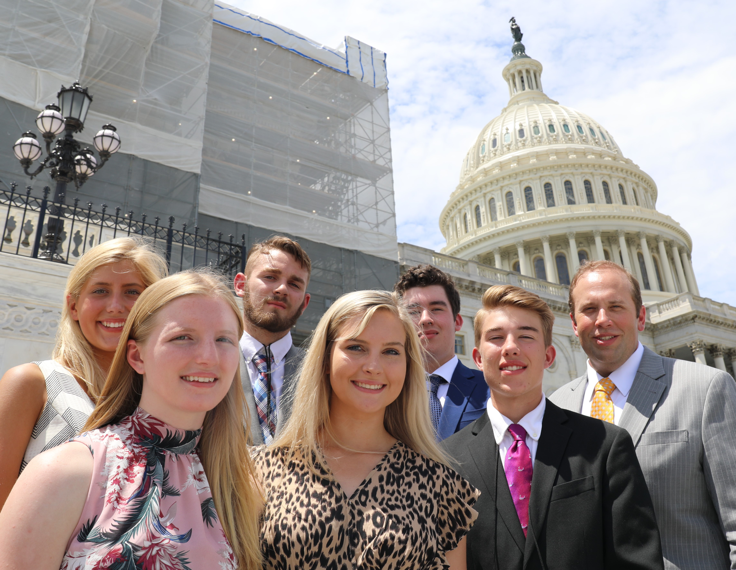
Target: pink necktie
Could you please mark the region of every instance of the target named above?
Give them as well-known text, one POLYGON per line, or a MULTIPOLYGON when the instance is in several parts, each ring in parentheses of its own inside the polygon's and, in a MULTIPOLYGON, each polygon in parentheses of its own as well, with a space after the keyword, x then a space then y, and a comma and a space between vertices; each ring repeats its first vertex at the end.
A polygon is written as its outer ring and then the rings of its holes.
POLYGON ((508 427, 509 432, 514 439, 513 443, 506 453, 505 466, 505 472, 509 488, 523 531, 526 537, 529 517, 528 511, 532 477, 533 470, 530 451, 525 441, 526 431, 521 425, 513 424, 508 427))

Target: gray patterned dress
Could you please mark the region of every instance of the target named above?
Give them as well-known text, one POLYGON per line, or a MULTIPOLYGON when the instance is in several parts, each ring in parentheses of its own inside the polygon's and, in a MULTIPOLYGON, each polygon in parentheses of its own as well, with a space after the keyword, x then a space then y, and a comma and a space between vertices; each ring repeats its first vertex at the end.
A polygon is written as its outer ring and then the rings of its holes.
POLYGON ((93 403, 70 372, 54 360, 34 362, 41 370, 45 379, 47 395, 47 401, 42 413, 34 428, 21 465, 21 472, 34 457, 44 451, 54 447, 78 435, 94 408, 93 403))

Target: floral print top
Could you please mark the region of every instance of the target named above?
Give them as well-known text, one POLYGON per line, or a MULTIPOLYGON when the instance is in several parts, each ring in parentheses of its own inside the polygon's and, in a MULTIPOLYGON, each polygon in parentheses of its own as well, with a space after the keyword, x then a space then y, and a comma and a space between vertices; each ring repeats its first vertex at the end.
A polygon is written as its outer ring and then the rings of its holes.
POLYGON ((94 465, 88 496, 78 523, 63 559, 61 570, 131 569, 184 570, 208 569, 227 570, 237 568, 237 562, 219 521, 204 470, 196 450, 201 431, 184 431, 165 424, 140 408, 119 423, 83 434, 71 440, 87 445, 93 455, 94 465))

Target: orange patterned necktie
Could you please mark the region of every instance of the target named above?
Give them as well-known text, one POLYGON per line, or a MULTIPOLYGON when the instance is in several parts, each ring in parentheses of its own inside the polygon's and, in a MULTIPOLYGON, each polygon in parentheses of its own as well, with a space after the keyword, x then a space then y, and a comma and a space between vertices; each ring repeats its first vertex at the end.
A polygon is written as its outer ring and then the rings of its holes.
POLYGON ((602 378, 596 385, 594 391, 591 408, 591 417, 614 424, 614 406, 610 396, 616 388, 615 384, 608 378, 602 378))

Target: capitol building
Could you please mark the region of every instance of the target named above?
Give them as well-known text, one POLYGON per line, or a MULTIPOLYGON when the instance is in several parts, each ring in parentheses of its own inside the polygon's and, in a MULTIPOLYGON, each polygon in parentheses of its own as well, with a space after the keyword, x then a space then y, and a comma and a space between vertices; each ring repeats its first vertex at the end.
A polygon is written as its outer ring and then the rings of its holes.
POLYGON ((438 265, 453 275, 461 290, 465 326, 458 336, 457 353, 469 364, 473 341, 472 317, 480 305, 480 295, 490 284, 513 283, 541 294, 557 314, 553 340, 559 356, 544 380, 547 392, 585 372, 586 357, 571 329, 567 308, 568 284, 579 266, 587 260, 613 260, 630 270, 639 280, 648 315, 642 342, 661 354, 704 363, 732 372, 732 362, 736 360, 736 308, 700 297, 691 259, 693 246, 690 235, 677 221, 656 209, 658 189, 654 180, 622 152, 610 130, 584 113, 562 105, 544 93, 542 78, 543 64, 527 55, 519 34, 510 61, 501 72, 510 96, 506 107, 483 127, 461 163, 459 181, 440 214, 439 225, 447 244, 440 253, 400 244, 403 268, 420 261, 438 265))

